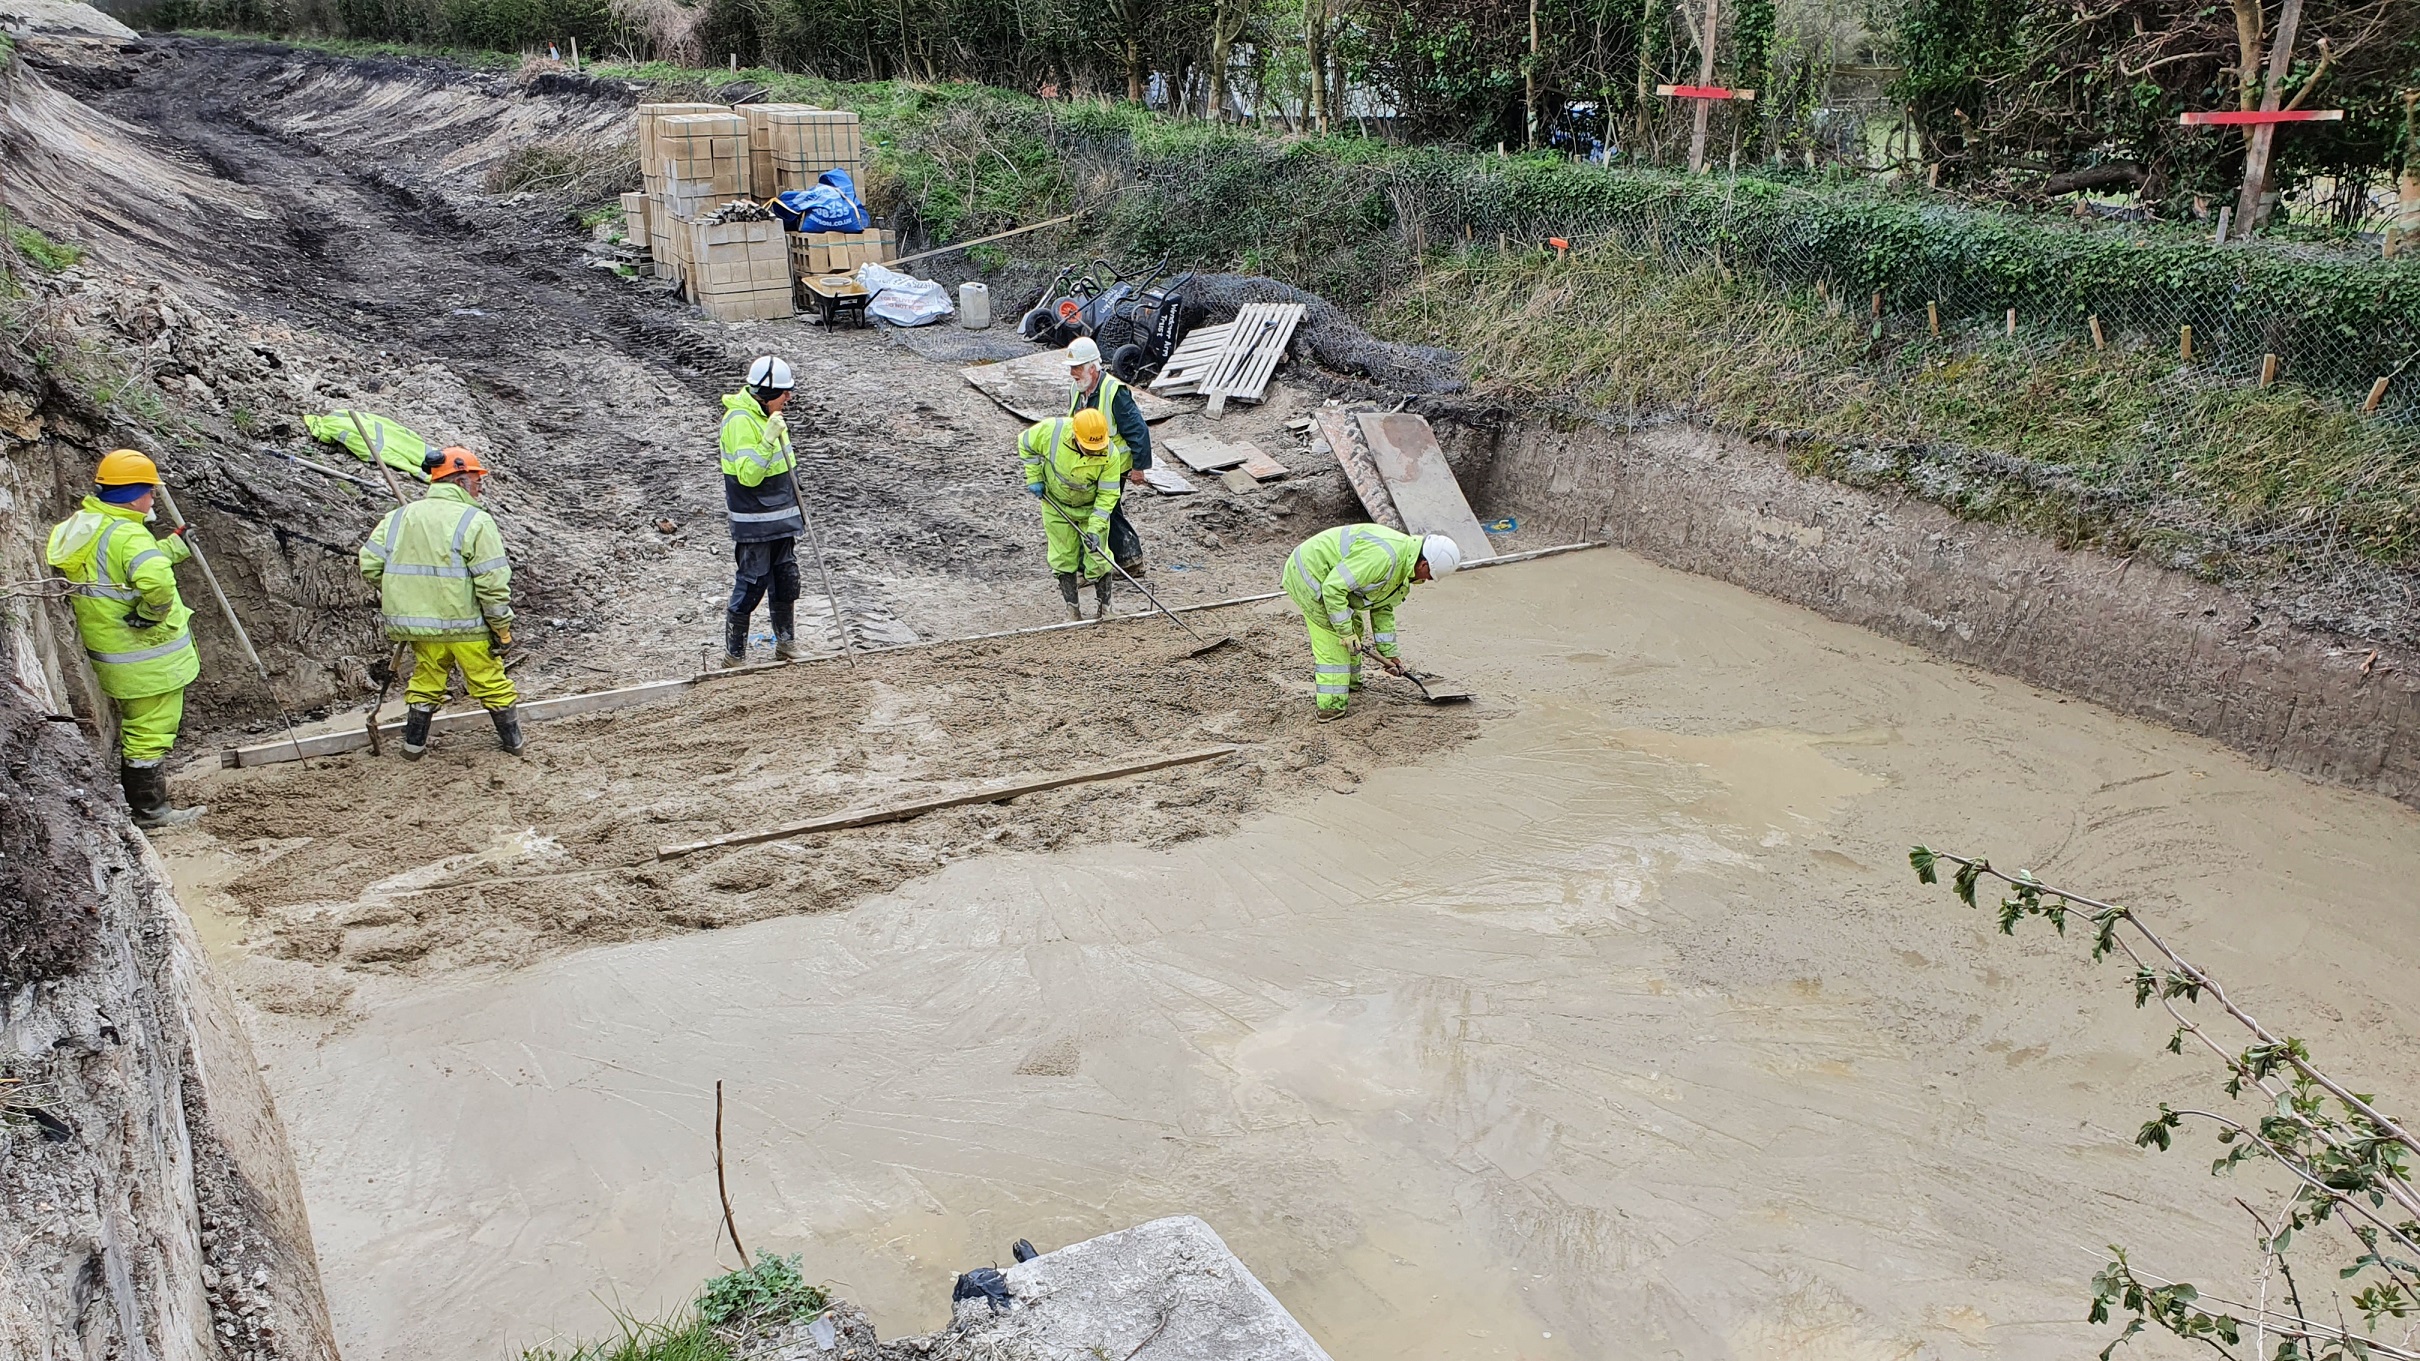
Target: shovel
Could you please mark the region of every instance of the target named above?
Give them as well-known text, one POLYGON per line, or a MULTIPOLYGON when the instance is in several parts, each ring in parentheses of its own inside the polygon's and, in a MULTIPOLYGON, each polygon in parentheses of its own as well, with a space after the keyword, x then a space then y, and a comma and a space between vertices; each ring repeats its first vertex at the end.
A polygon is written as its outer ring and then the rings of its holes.
POLYGON ((1410 681, 1420 693, 1424 701, 1432 705, 1444 705, 1470 702, 1476 696, 1468 688, 1434 675, 1388 665, 1389 659, 1381 657, 1368 647, 1357 642, 1354 650, 1378 664, 1387 673, 1410 681))
POLYGON ((1106 557, 1112 568, 1131 586, 1142 593, 1151 604, 1192 637, 1200 645, 1185 654, 1187 658, 1197 658, 1238 641, 1231 635, 1224 635, 1214 640, 1207 639, 1159 601, 1153 593, 1128 573, 1098 541, 1084 532, 1071 516, 1045 495, 1040 499, 1076 532, 1084 548, 1106 557))

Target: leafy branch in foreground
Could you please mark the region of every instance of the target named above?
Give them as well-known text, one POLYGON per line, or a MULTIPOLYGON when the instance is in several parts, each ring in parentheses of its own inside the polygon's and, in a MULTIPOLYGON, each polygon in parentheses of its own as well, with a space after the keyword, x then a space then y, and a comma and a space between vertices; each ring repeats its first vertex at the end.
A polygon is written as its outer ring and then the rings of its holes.
POLYGON ((1986 879, 2007 888, 1996 908, 2002 934, 2038 917, 2064 936, 2071 916, 2089 926, 2094 961, 2118 956, 2129 962, 2136 1007, 2158 1003, 2175 1024, 2167 1050, 2182 1055, 2189 1043, 2215 1058, 2227 1074, 2220 1089, 2238 1111, 2161 1107, 2136 1135, 2136 1145, 2166 1151, 2188 1119, 2211 1126, 2226 1152, 2211 1165, 2215 1176, 2257 1159, 2274 1163, 2292 1179, 2282 1205, 2270 1217, 2237 1200, 2255 1222, 2262 1265, 2254 1303, 2224 1299, 2136 1270, 2119 1247, 2095 1280, 2089 1321, 2103 1324, 2118 1312, 2132 1316, 2101 1357, 2152 1325, 2229 1357, 2264 1355, 2268 1338, 2276 1338, 2275 1361, 2420 1361, 2412 1324, 2395 1324, 2420 1315, 2420 1204, 2410 1171, 2420 1140, 2363 1094, 2320 1069, 2301 1039, 2275 1033, 2233 1000, 2215 979, 2187 959, 2131 909, 2044 883, 2027 871, 2002 872, 1983 860, 1916 846, 1909 857, 1920 883, 1935 884, 1948 865, 1955 895, 1972 908, 1986 879), (2320 1236, 2343 1257, 2335 1266, 2340 1289, 2323 1300, 2307 1299, 2287 1257, 2298 1237, 2320 1236), (2269 1303, 2270 1275, 2284 1287, 2282 1306, 2269 1303), (2335 1322, 2315 1317, 2314 1304, 2334 1306, 2335 1322), (2361 1317, 2358 1328, 2345 1316, 2346 1305, 2361 1317), (2241 1046, 2222 1045, 2212 1026, 2241 1046), (2223 1019, 2197 1010, 2205 1004, 2223 1013, 2223 1019))

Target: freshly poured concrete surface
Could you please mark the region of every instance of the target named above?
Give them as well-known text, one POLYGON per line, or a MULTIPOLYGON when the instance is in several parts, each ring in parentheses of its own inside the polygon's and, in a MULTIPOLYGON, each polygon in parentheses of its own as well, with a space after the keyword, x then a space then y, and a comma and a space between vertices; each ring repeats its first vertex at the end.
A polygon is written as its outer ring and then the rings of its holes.
POLYGON ((2208 1065, 2165 1055, 2159 1015, 2134 1011, 2121 973, 2034 928, 2013 941, 1905 869, 1908 842, 1971 850, 2142 905, 2258 1012, 2376 1091, 2419 1093, 2420 818, 2395 805, 2260 771, 2221 749, 1955 667, 1798 610, 1604 551, 1459 576, 1420 591, 1403 616, 1410 656, 1478 687, 1498 721, 1446 760, 1374 774, 1352 795, 1319 791, 1226 837, 1167 849, 974 858, 844 912, 586 952, 505 976, 365 985, 366 1020, 338 1033, 267 1036, 272 1079, 297 1146, 341 1340, 351 1361, 485 1355, 680 1302, 720 1262, 711 1141, 714 1080, 727 1082, 733 1201, 751 1249, 787 1251, 871 1309, 886 1335, 940 1325, 953 1272, 1005 1259, 1016 1236, 1050 1248, 1167 1214, 1199 1214, 1335 1357, 2075 1357, 2107 1339, 2078 1320, 2104 1242, 2127 1242, 2143 1267, 2235 1283, 2249 1276, 2248 1223, 2229 1197, 2275 1201, 2260 1172, 2214 1184, 2203 1136, 2165 1157, 2134 1151, 2130 1134, 2159 1099, 2209 1098, 2208 1065))

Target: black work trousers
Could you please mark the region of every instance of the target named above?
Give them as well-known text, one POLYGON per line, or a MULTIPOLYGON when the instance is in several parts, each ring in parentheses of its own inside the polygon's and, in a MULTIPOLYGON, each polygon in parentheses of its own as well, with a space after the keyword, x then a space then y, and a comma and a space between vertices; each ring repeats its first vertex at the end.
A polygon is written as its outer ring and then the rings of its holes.
POLYGON ((785 640, 793 638, 795 605, 801 589, 794 536, 734 544, 735 578, 727 609, 730 623, 743 633, 759 601, 771 597, 768 611, 775 638, 785 640))
POLYGON ((1120 504, 1113 509, 1108 525, 1107 544, 1114 562, 1130 569, 1143 555, 1143 548, 1138 534, 1126 517, 1122 496, 1120 504))

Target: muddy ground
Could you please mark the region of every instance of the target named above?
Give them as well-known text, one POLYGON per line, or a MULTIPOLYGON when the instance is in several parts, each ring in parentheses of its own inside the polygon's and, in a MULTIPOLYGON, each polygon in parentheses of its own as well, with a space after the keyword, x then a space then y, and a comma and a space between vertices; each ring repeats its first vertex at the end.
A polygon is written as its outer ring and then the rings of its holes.
POLYGON ((1208 636, 1238 639, 1198 660, 1185 656, 1193 642, 1162 619, 869 657, 719 680, 679 704, 538 728, 526 760, 503 759, 486 732, 449 735, 418 765, 359 755, 196 776, 187 788, 212 806, 200 840, 179 839, 179 856, 213 863, 200 874, 224 892, 228 926, 263 954, 255 995, 273 1011, 340 1012, 356 972, 422 975, 470 965, 519 966, 567 949, 841 907, 977 853, 1123 843, 1162 847, 1231 828, 1274 796, 1309 787, 1351 791, 1372 768, 1416 759, 1467 739, 1479 721, 1467 709, 1428 708, 1400 682, 1380 681, 1345 722, 1313 724, 1299 622, 1274 604, 1193 614, 1208 636), (660 847, 1003 781, 1225 743, 1242 750, 1218 761, 932 814, 910 822, 656 861, 660 847))
MULTIPOLYGON (((788 356, 803 382, 790 416, 849 638, 862 645, 984 631, 1059 618, 1033 515, 1013 470, 1019 421, 961 382, 954 369, 971 353, 1028 353, 1008 332, 918 340, 937 360, 878 332, 827 333, 802 321, 724 326, 705 319, 653 279, 627 280, 559 202, 486 193, 489 172, 513 149, 537 141, 607 153, 631 134, 631 89, 563 78, 530 85, 435 64, 364 62, 261 45, 167 38, 130 51, 49 52, 17 99, 50 177, 94 192, 51 192, 21 209, 69 221, 94 257, 51 285, 60 322, 112 350, 184 443, 166 462, 274 668, 284 704, 311 712, 359 698, 386 663, 352 555, 388 498, 299 469, 282 452, 358 465, 301 437, 302 413, 356 403, 486 454, 504 471, 490 499, 513 555, 521 635, 538 654, 523 675, 535 695, 693 670, 718 633, 729 568, 713 442, 723 394, 756 353, 788 356), (136 185, 168 186, 147 209, 136 185)), ((1351 495, 1331 466, 1244 496, 1217 488, 1167 501, 1138 491, 1130 507, 1172 602, 1265 590, 1283 546, 1350 513, 1351 495)), ((197 624, 213 663, 189 705, 191 733, 238 721, 258 731, 271 712, 258 681, 232 666, 232 638, 208 617, 197 624)), ((1284 428, 1307 397, 1291 388, 1219 427, 1289 459, 1305 442, 1284 428)), ((44 432, 66 470, 112 436, 55 415, 44 432)), ((836 643, 821 601, 802 606, 802 626, 836 643)))

